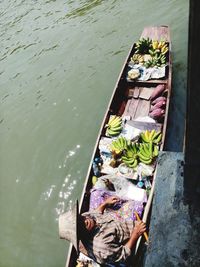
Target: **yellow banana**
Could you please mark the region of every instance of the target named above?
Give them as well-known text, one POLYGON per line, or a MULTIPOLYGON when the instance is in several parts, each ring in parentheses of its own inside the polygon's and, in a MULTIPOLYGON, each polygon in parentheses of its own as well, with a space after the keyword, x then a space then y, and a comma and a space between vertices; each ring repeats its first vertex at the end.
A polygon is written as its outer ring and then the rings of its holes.
POLYGON ((108 124, 110 124, 115 120, 116 116, 117 115, 111 115, 109 119, 108 124))
POLYGON ((163 46, 161 49, 161 53, 164 54, 168 51, 168 47, 167 46, 163 46))
POLYGON ((165 43, 162 47, 161 49, 167 48, 167 44, 165 43))
POLYGON ((158 49, 161 49, 163 45, 163 42, 161 40, 158 44, 158 49))
POLYGON ((157 49, 158 47, 158 41, 153 41, 152 44, 153 49, 157 49))
POLYGON ((152 141, 153 140, 153 136, 155 133, 156 132, 154 128, 151 132, 150 130, 149 137, 149 141, 152 141))
POLYGON ((98 179, 97 176, 92 176, 92 184, 95 185, 98 179))
POLYGON ((149 131, 147 129, 144 134, 147 141, 148 143, 150 141, 149 136, 149 131))
POLYGON ((121 117, 117 117, 116 115, 116 117, 112 122, 110 125, 111 127, 115 127, 121 125, 122 121, 121 117))
POLYGON ((141 136, 141 137, 144 142, 148 142, 148 141, 143 131, 140 136, 141 136))

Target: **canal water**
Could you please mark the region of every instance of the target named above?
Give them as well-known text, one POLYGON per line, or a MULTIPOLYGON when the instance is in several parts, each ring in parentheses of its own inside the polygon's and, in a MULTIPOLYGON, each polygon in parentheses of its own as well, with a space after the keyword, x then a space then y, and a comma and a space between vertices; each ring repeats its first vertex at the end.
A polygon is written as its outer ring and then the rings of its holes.
POLYGON ((66 259, 68 243, 59 239, 57 221, 59 214, 68 208, 75 199, 80 197, 89 162, 100 126, 117 78, 132 43, 138 39, 144 27, 148 25, 169 25, 171 29, 171 34, 173 53, 173 91, 170 109, 169 129, 167 135, 167 149, 173 151, 182 151, 183 143, 185 108, 187 57, 188 20, 189 0, 168 0, 164 1, 152 0, 79 0, 0 0, 0 125, 0 227, 1 231, 0 246, 0 267, 63 267, 66 259))

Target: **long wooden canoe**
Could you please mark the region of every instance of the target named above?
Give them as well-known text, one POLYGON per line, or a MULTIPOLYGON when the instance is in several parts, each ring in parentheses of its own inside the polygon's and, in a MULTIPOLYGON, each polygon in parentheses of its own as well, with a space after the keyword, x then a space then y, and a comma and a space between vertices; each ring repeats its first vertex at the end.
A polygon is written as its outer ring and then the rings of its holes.
MULTIPOLYGON (((102 136, 105 136, 105 126, 108 122, 111 115, 131 117, 129 123, 134 125, 136 118, 143 116, 148 116, 150 107, 150 99, 145 99, 138 97, 143 89, 144 88, 155 88, 159 84, 164 84, 166 89, 165 92, 166 101, 165 114, 163 120, 157 124, 159 125, 162 132, 162 141, 159 149, 163 150, 165 144, 165 140, 167 125, 169 105, 171 93, 172 70, 171 55, 171 45, 170 34, 168 26, 161 26, 157 27, 145 27, 140 38, 149 38, 153 40, 164 41, 168 44, 167 60, 167 64, 164 77, 159 79, 151 79, 143 81, 127 79, 127 73, 129 69, 129 63, 131 58, 134 54, 136 49, 136 44, 134 43, 131 48, 123 66, 113 92, 100 129, 89 166, 80 201, 80 213, 88 211, 89 207, 90 191, 92 187, 93 168, 92 167, 94 158, 100 156, 98 145, 99 147, 99 142, 102 136)), ((143 221, 146 223, 152 202, 154 191, 154 187, 156 175, 156 166, 152 181, 152 185, 147 204, 146 204, 143 215, 143 221)), ((72 267, 76 266, 77 255, 74 248, 71 244, 70 246, 66 263, 66 267, 72 267)), ((144 127, 145 129, 145 122, 144 127)))

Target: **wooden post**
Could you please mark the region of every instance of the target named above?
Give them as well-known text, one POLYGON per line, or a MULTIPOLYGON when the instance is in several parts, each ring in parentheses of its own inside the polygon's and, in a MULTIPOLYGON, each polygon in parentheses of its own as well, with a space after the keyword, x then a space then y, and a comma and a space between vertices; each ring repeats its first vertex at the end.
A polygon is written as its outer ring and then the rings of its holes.
POLYGON ((185 155, 184 178, 184 196, 186 203, 194 205, 199 208, 200 208, 200 154, 200 1, 196 0, 190 0, 189 32, 188 55, 188 77, 187 100, 186 125, 185 148, 185 155))

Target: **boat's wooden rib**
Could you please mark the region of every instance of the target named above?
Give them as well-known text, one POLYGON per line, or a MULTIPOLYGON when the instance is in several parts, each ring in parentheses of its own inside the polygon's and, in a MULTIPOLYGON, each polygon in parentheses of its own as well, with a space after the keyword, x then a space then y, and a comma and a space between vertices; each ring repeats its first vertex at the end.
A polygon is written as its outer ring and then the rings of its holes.
MULTIPOLYGON (((143 81, 131 81, 127 80, 128 63, 135 50, 135 44, 133 44, 123 66, 115 87, 113 92, 100 129, 91 159, 83 188, 83 192, 80 201, 80 213, 88 211, 90 194, 89 192, 92 187, 92 183, 91 179, 93 175, 92 165, 93 159, 99 155, 98 145, 101 137, 105 135, 105 124, 108 122, 110 115, 114 115, 130 117, 127 123, 139 129, 146 130, 156 129, 162 131, 162 142, 159 150, 163 150, 166 134, 169 104, 171 93, 172 66, 171 59, 171 43, 169 29, 167 26, 161 26, 159 27, 146 27, 142 33, 141 37, 147 38, 148 37, 153 40, 164 40, 169 44, 168 60, 168 64, 165 77, 162 79, 143 81), (146 123, 133 120, 141 116, 146 116, 149 114, 150 106, 150 96, 149 91, 153 90, 158 84, 165 84, 167 90, 165 95, 167 99, 164 120, 160 123, 146 123)), ((143 215, 143 221, 146 222, 152 202, 154 191, 156 168, 155 170, 151 191, 143 215)), ((77 256, 74 248, 70 245, 67 258, 66 267, 75 267, 77 256)))

